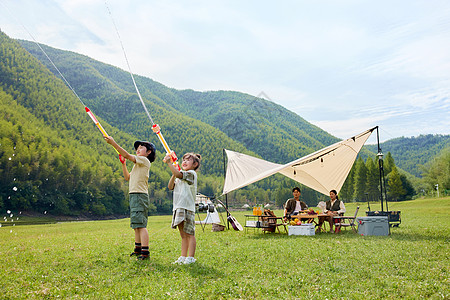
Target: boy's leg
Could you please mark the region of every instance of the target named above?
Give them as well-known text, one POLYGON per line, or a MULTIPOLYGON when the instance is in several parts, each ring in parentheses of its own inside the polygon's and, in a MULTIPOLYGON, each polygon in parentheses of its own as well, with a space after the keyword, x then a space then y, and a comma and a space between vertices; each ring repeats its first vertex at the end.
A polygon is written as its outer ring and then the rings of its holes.
POLYGON ((178 227, 182 241, 181 244, 181 256, 183 257, 187 257, 188 252, 189 248, 189 236, 188 234, 184 232, 183 228, 184 226, 184 222, 183 222, 179 224, 178 227))
POLYGON ((143 247, 146 246, 148 247, 149 243, 149 236, 147 228, 137 228, 139 232, 139 235, 140 241, 143 247))
POLYGON ((149 242, 149 238, 148 231, 146 227, 141 227, 143 228, 137 228, 137 232, 139 233, 139 237, 142 245, 142 249, 141 254, 138 258, 140 260, 148 259, 149 257, 149 245, 148 247, 149 242))
POLYGON ((183 230, 187 223, 183 222, 179 225, 180 234, 182 238, 182 256, 186 256, 186 257, 183 263, 186 264, 191 264, 196 262, 195 258, 196 242, 195 234, 196 233, 192 234, 187 233, 183 230))
POLYGON ((185 234, 188 236, 189 242, 188 252, 190 257, 194 257, 195 256, 196 246, 196 239, 195 235, 185 234))
POLYGON ((147 228, 146 229, 148 218, 148 194, 135 194, 131 193, 130 196, 130 226, 134 229, 135 235, 135 243, 141 245, 141 252, 139 257, 138 255, 138 259, 147 259, 149 255, 148 246, 149 240, 147 228))
POLYGON ((135 238, 135 246, 134 251, 129 255, 132 256, 139 256, 141 253, 142 246, 141 241, 140 235, 138 229, 139 228, 135 228, 134 230, 135 238))
POLYGON ((140 243, 141 245, 141 238, 139 230, 141 228, 136 228, 134 229, 135 239, 135 243, 140 243))
POLYGON ((188 250, 187 252, 189 256, 186 259, 184 263, 187 264, 195 263, 195 261, 196 261, 194 257, 196 248, 195 227, 195 216, 194 212, 188 211, 186 211, 186 217, 184 222, 183 223, 183 231, 186 236, 188 250))

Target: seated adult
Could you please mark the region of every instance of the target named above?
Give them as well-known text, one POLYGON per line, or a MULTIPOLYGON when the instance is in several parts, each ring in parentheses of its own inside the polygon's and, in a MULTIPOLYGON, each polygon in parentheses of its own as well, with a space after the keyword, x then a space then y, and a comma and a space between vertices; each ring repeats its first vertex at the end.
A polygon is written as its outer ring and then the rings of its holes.
POLYGON ((326 206, 324 212, 327 216, 319 216, 319 222, 318 226, 320 230, 324 221, 328 222, 330 226, 330 232, 333 232, 333 217, 336 216, 342 215, 346 212, 345 206, 343 202, 339 200, 336 190, 331 190, 330 193, 330 198, 331 199, 326 202, 326 206))
POLYGON ((284 213, 284 219, 285 221, 293 215, 295 215, 299 213, 299 212, 308 208, 305 202, 301 201, 300 198, 301 192, 299 187, 294 187, 292 191, 293 195, 294 198, 291 198, 286 201, 284 213))

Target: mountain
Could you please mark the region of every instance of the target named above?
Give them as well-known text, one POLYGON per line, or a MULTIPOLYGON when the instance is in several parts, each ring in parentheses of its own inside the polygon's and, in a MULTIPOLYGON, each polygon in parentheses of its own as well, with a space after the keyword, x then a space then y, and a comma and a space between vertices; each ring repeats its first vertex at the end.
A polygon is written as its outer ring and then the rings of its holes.
MULTIPOLYGON (((73 96, 68 88, 17 43, 0 32, 0 113, 2 117, 0 127, 0 207, 12 210, 16 209, 42 211, 50 211, 60 214, 76 214, 82 211, 89 211, 95 214, 106 214, 123 213, 127 206, 124 195, 125 188, 118 175, 119 169, 110 167, 116 162, 107 152, 102 142, 92 130, 92 126, 73 101, 69 101, 73 96)), ((130 136, 120 133, 117 138, 129 140, 130 136)), ((105 123, 107 130, 112 128, 105 123)))
MULTIPOLYGON (((75 96, 36 44, 28 41, 15 41, 0 31, 0 104, 2 119, 0 125, 0 207, 11 209, 25 209, 75 215, 82 213, 100 215, 124 213, 127 208, 126 198, 127 186, 123 181, 120 164, 113 149, 104 142, 100 133, 84 111, 85 104, 97 117, 107 132, 121 145, 131 153, 133 142, 138 139, 148 140, 156 145, 159 152, 164 151, 151 128, 152 123, 145 113, 128 73, 118 68, 76 53, 40 45, 65 77, 79 97, 75 96)), ((151 79, 136 75, 135 79, 154 122, 159 124, 168 143, 179 155, 192 151, 202 154, 203 159, 199 177, 199 192, 209 195, 220 195, 223 182, 223 148, 245 153, 278 163, 285 163, 337 142, 336 138, 284 108, 270 101, 235 91, 215 91, 201 92, 169 88, 151 79)), ((290 191, 297 183, 281 175, 275 175, 229 195, 229 202, 281 203, 291 195, 290 191)), ((171 193, 166 189, 170 173, 162 161, 162 153, 157 153, 157 160, 152 164, 149 186, 150 197, 152 201, 151 212, 168 213, 171 209, 171 193)), ((302 197, 309 204, 315 204, 322 195, 304 187, 302 197)), ((360 156, 374 156, 374 152, 364 147, 360 156)))
MULTIPOLYGON (((121 179, 121 170, 114 150, 104 142, 100 134, 84 112, 84 105, 88 106, 98 118, 107 132, 129 151, 133 151, 132 146, 134 139, 146 139, 156 144, 159 151, 163 150, 151 128, 151 123, 144 112, 128 73, 117 68, 91 59, 85 56, 40 45, 54 62, 80 98, 76 97, 65 84, 35 43, 24 41, 14 41, 0 31, 0 96, 2 111, 0 158, 1 185, 0 190, 0 206, 12 209, 25 209, 66 214, 92 213, 97 215, 124 212, 126 208, 125 196, 127 188, 121 179)), ((190 90, 180 91, 168 88, 148 78, 135 76, 146 105, 156 122, 160 124, 166 140, 179 155, 189 151, 200 152, 203 158, 200 176, 199 191, 211 195, 220 193, 223 177, 223 164, 222 149, 226 148, 280 162, 285 162, 319 149, 338 140, 289 111, 271 102, 241 93, 224 91, 200 93, 190 90), (270 116, 269 111, 278 111, 278 116, 270 116)), ((166 187, 170 174, 161 161, 162 156, 161 152, 151 169, 150 196, 154 205, 153 212, 170 212, 171 197, 166 187)), ((281 176, 262 181, 249 188, 251 198, 271 197, 271 189, 286 190, 288 194, 293 183, 281 176)), ((235 197, 241 197, 239 191, 235 197)))
MULTIPOLYGON (((221 174, 222 167, 214 158, 220 157, 223 148, 239 151, 248 150, 259 155, 264 159, 279 163, 285 163, 336 142, 339 140, 279 105, 264 99, 237 92, 225 91, 198 92, 191 90, 175 90, 145 77, 135 76, 136 82, 147 107, 155 122, 160 124, 164 134, 170 145, 176 145, 179 153, 195 150, 195 148, 205 149, 208 159, 205 168, 213 174, 221 174), (213 140, 207 137, 211 132, 201 132, 197 124, 206 125, 214 134, 223 135, 213 140), (181 143, 177 139, 186 136, 181 143)), ((95 112, 109 123, 126 132, 138 136, 150 136, 157 142, 150 129, 150 125, 135 91, 129 73, 114 67, 75 53, 42 46, 50 57, 55 57, 55 63, 83 100, 95 112)), ((57 72, 35 43, 20 40, 20 44, 58 76, 57 72)))
MULTIPOLYGON (((381 148, 384 153, 391 152, 397 166, 402 169, 417 177, 421 177, 423 172, 422 167, 432 160, 435 157, 440 154, 443 149, 450 148, 450 135, 441 135, 439 134, 435 135, 430 134, 426 135, 421 135, 417 137, 402 137, 389 140, 380 144, 381 148)), ((377 145, 365 145, 369 150, 375 153, 377 152, 377 145)))

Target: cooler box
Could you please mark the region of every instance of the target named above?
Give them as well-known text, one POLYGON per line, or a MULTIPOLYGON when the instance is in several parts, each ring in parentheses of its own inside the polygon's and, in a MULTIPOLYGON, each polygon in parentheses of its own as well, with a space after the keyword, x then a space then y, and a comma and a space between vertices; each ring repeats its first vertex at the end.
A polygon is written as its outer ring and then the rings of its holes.
POLYGON ((398 227, 400 225, 401 221, 401 212, 399 211, 367 211, 366 214, 368 216, 388 216, 388 219, 390 226, 398 227))
POLYGON ((358 228, 358 232, 360 235, 367 236, 371 235, 374 236, 385 236, 389 235, 389 227, 388 216, 370 216, 368 217, 358 217, 357 220, 358 228))
POLYGON ((310 236, 315 235, 315 225, 311 223, 307 224, 304 224, 296 226, 288 226, 288 235, 306 235, 310 236))

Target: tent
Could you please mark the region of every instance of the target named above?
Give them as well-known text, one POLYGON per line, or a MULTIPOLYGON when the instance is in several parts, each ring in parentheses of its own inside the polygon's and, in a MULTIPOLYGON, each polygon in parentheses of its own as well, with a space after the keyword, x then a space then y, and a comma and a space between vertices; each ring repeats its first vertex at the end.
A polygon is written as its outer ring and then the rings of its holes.
POLYGON ((195 224, 220 224, 221 222, 217 209, 214 206, 214 210, 213 212, 207 211, 207 215, 205 219, 202 221, 195 221, 195 224))
POLYGON ((336 143, 303 157, 283 165, 270 162, 248 155, 232 151, 225 149, 228 160, 223 191, 223 195, 243 187, 277 173, 282 174, 300 183, 326 195, 333 189, 339 192, 343 185, 360 150, 370 135, 378 127, 374 127, 348 139, 336 143))
POLYGON ((209 197, 204 195, 200 193, 197 193, 195 203, 197 205, 203 205, 207 207, 207 214, 205 219, 203 220, 195 221, 196 224, 220 224, 221 222, 218 211, 217 211, 216 207, 210 199, 209 197), (209 207, 213 207, 215 209, 212 211, 210 211, 209 207))

